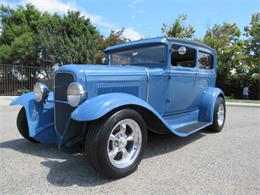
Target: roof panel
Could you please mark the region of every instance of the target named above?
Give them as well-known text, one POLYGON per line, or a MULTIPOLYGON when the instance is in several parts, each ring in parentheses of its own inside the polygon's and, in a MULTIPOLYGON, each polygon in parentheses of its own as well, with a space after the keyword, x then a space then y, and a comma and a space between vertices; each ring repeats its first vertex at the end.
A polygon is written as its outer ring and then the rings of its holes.
POLYGON ((108 51, 121 49, 129 47, 138 46, 147 44, 151 44, 162 43, 167 44, 171 42, 183 43, 192 45, 201 47, 206 48, 210 50, 214 53, 216 51, 209 46, 203 43, 196 41, 186 39, 182 39, 169 37, 158 37, 156 38, 151 38, 135 41, 128 42, 112 46, 109 47, 105 49, 105 52, 109 52, 108 51))

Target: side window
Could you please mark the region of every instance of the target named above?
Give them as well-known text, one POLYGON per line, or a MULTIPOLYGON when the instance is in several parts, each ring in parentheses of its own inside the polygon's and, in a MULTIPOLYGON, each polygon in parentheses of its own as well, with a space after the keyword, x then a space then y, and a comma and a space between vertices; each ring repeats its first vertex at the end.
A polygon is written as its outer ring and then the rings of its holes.
POLYGON ((174 66, 190 67, 194 67, 196 64, 196 50, 192 48, 186 47, 186 53, 182 55, 178 53, 178 49, 183 46, 180 45, 173 45, 172 49, 174 50, 171 55, 171 64, 174 66))
POLYGON ((206 69, 209 70, 213 68, 213 56, 210 54, 203 52, 199 51, 198 54, 198 67, 202 69, 206 69))

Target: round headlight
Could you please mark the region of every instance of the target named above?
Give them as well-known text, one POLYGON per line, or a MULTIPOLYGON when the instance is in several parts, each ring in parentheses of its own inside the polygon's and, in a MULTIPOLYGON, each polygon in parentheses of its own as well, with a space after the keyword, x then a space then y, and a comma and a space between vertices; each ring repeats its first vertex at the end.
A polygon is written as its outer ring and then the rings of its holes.
POLYGON ((47 86, 43 83, 38 82, 36 83, 35 84, 33 89, 34 97, 35 95, 35 100, 38 102, 43 102, 48 96, 49 90, 47 86))
POLYGON ((75 107, 79 105, 82 100, 85 96, 85 91, 82 85, 76 82, 74 82, 70 84, 67 90, 67 97, 68 103, 71 105, 69 106, 75 107))

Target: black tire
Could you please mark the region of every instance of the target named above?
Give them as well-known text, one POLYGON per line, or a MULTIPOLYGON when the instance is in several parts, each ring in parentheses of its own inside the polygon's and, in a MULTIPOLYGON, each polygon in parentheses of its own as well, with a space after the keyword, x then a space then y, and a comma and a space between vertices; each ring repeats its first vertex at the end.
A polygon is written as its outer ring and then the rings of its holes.
POLYGON ((28 127, 26 115, 24 107, 22 107, 18 114, 17 119, 17 128, 20 134, 26 139, 31 142, 37 143, 39 142, 29 136, 29 132, 28 127))
POLYGON ((225 102, 224 98, 220 96, 217 100, 215 106, 214 111, 213 124, 209 127, 208 128, 209 131, 214 132, 220 132, 223 128, 225 123, 226 113, 226 109, 225 102), (224 116, 223 123, 221 124, 219 124, 218 119, 218 112, 219 108, 222 104, 223 105, 224 111, 224 116))
POLYGON ((134 110, 130 109, 122 109, 106 116, 102 118, 91 123, 87 135, 85 145, 85 150, 87 154, 88 159, 91 165, 101 174, 108 177, 113 179, 120 178, 126 176, 130 174, 136 170, 142 158, 144 150, 147 140, 147 135, 146 126, 144 121, 140 114, 134 110), (109 159, 107 150, 109 137, 113 129, 118 123, 125 119, 130 119, 135 121, 139 126, 141 130, 142 139, 140 152, 134 161, 127 167, 123 168, 119 168, 113 165, 109 159))

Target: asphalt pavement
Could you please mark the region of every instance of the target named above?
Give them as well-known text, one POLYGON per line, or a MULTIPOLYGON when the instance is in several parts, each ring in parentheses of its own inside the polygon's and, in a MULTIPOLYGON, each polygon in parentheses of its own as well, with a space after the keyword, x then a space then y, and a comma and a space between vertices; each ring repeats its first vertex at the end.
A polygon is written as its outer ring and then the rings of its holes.
POLYGON ((91 168, 85 156, 78 154, 76 155, 66 154, 58 150, 55 145, 46 145, 29 143, 20 136, 16 128, 15 121, 19 106, 12 107, 5 105, 0 105, 0 194, 97 194, 192 194, 260 194, 260 107, 232 106, 227 106, 227 117, 225 127, 221 133, 211 133, 204 131, 199 132, 186 138, 180 138, 173 135, 159 135, 149 134, 148 145, 143 159, 138 168, 138 170, 129 176, 118 180, 108 180, 97 174, 95 170, 91 168))

